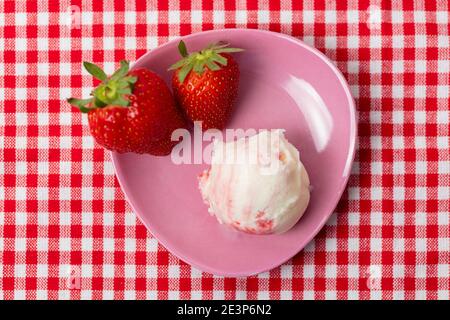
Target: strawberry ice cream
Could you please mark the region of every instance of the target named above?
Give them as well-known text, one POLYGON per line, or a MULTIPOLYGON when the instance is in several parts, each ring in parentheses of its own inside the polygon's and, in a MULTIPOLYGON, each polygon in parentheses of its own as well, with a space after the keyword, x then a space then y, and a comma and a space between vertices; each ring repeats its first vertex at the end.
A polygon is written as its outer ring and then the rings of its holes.
POLYGON ((265 130, 248 138, 243 138, 230 142, 214 141, 211 163, 211 168, 203 172, 199 178, 199 186, 204 201, 209 207, 209 212, 216 217, 219 222, 230 226, 237 230, 254 234, 261 234, 282 233, 293 227, 302 216, 308 204, 310 196, 308 175, 300 160, 298 150, 290 143, 286 139, 282 130, 265 130))

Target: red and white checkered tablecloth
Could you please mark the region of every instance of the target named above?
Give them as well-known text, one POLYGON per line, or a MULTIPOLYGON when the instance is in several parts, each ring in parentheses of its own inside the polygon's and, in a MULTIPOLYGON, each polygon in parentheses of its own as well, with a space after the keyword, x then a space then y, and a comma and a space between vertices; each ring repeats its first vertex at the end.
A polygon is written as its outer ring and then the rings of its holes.
POLYGON ((3 0, 0 6, 0 299, 218 299, 326 299, 449 299, 450 227, 450 158, 449 135, 450 38, 449 3, 445 1, 338 1, 228 1, 124 1, 75 1, 3 0), (86 118, 62 100, 70 96, 87 96, 93 84, 92 78, 82 68, 82 60, 94 61, 111 73, 122 58, 135 60, 149 50, 178 36, 210 29, 235 27, 265 29, 293 35, 323 52, 336 64, 350 84, 359 114, 359 146, 348 187, 327 225, 307 247, 287 263, 269 272, 246 278, 223 278, 200 272, 168 253, 137 219, 125 201, 114 174, 109 154, 95 144, 88 131, 86 118))

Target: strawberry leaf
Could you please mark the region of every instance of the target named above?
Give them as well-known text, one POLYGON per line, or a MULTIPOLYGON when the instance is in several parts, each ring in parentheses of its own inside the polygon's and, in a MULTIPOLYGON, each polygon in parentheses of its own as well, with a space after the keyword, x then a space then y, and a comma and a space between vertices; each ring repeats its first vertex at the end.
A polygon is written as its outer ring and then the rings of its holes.
POLYGON ((190 72, 193 68, 193 64, 191 63, 189 63, 181 68, 178 74, 178 76, 180 83, 183 83, 185 79, 190 72))
POLYGON ((111 77, 111 79, 121 79, 119 78, 125 77, 129 70, 129 62, 125 60, 121 60, 120 63, 120 68, 114 72, 114 73, 111 77))
POLYGON ((244 51, 244 49, 236 48, 220 48, 214 51, 217 53, 229 53, 240 52, 244 51))
POLYGON ((168 68, 169 72, 171 70, 175 70, 180 68, 189 62, 185 59, 182 59, 173 64, 168 68))
POLYGON ((118 105, 123 106, 125 107, 129 105, 129 101, 125 99, 121 96, 120 97, 114 100, 114 105, 118 105))
POLYGON ((136 77, 125 77, 124 80, 125 80, 129 83, 133 84, 137 82, 138 78, 136 77))
POLYGON ((68 101, 67 102, 76 107, 83 113, 86 113, 90 111, 91 109, 86 107, 86 105, 92 102, 92 98, 88 99, 80 99, 74 98, 70 98, 66 100, 68 101))
POLYGON ((201 61, 203 62, 199 62, 195 63, 193 69, 196 73, 201 74, 203 73, 204 69, 205 61, 201 61))
POLYGON ((187 47, 186 47, 185 43, 181 40, 179 43, 178 48, 179 52, 182 57, 187 57, 188 55, 187 47))
POLYGON ((215 71, 220 70, 220 67, 214 62, 210 60, 209 59, 206 63, 207 67, 212 71, 215 71))
POLYGON ((105 73, 101 68, 94 64, 89 62, 83 62, 83 64, 85 68, 88 72, 90 74, 95 78, 99 80, 104 81, 107 79, 107 75, 105 73))
POLYGON ((227 59, 224 57, 214 52, 213 51, 212 56, 213 61, 215 61, 222 65, 226 66, 227 64, 227 59))
POLYGON ((212 71, 216 71, 221 69, 221 66, 227 66, 228 61, 226 57, 219 54, 222 52, 238 52, 244 50, 237 48, 229 48, 229 43, 219 42, 210 44, 200 51, 189 54, 184 42, 180 41, 178 45, 178 49, 182 57, 182 59, 171 65, 167 70, 178 70, 178 80, 182 83, 187 76, 192 70, 196 73, 200 75, 204 72, 205 65, 212 71))

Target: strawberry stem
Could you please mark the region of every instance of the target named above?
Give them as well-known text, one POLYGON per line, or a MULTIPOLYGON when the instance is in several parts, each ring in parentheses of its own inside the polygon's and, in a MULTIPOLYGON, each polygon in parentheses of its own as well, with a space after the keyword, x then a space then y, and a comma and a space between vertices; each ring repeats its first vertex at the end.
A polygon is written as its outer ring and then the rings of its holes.
POLYGON ((113 75, 108 78, 104 71, 99 67, 94 64, 88 62, 84 62, 83 65, 90 74, 103 82, 91 92, 92 98, 88 99, 81 99, 71 98, 66 101, 80 109, 81 112, 88 112, 96 108, 102 108, 108 105, 117 105, 125 107, 129 105, 128 95, 132 94, 134 85, 138 79, 135 77, 127 75, 129 70, 129 62, 122 59, 120 68, 113 73, 113 75))
POLYGON ((230 53, 243 51, 244 49, 228 47, 230 45, 226 43, 214 43, 197 52, 194 52, 189 54, 185 43, 181 40, 178 45, 178 49, 182 59, 170 66, 168 70, 178 70, 178 80, 183 83, 188 74, 192 71, 200 75, 205 71, 205 67, 212 71, 216 71, 221 69, 221 66, 226 66, 228 61, 221 53, 230 53))

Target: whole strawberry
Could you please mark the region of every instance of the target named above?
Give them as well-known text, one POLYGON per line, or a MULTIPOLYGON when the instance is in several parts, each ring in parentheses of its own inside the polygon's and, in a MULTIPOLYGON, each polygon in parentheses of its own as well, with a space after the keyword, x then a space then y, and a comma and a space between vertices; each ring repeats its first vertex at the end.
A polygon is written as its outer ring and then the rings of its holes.
POLYGON ((91 133, 97 142, 107 149, 122 153, 126 152, 145 153, 160 156, 169 154, 177 142, 171 141, 171 135, 174 130, 185 127, 185 122, 181 113, 178 109, 167 85, 158 75, 147 69, 137 69, 129 72, 129 62, 122 60, 120 68, 109 78, 102 69, 92 63, 84 62, 85 69, 102 83, 91 92, 92 97, 88 99, 81 99, 71 98, 66 101, 79 108, 81 112, 88 114, 88 120, 91 133))
POLYGON ((172 81, 173 91, 176 99, 181 107, 191 121, 202 121, 202 128, 206 130, 211 128, 222 129, 224 128, 229 117, 238 93, 239 77, 239 68, 237 63, 229 53, 242 51, 242 49, 228 47, 228 44, 212 44, 200 51, 188 54, 186 46, 184 42, 180 41, 178 48, 181 55, 182 59, 170 67, 169 70, 176 70, 173 75, 172 81))

